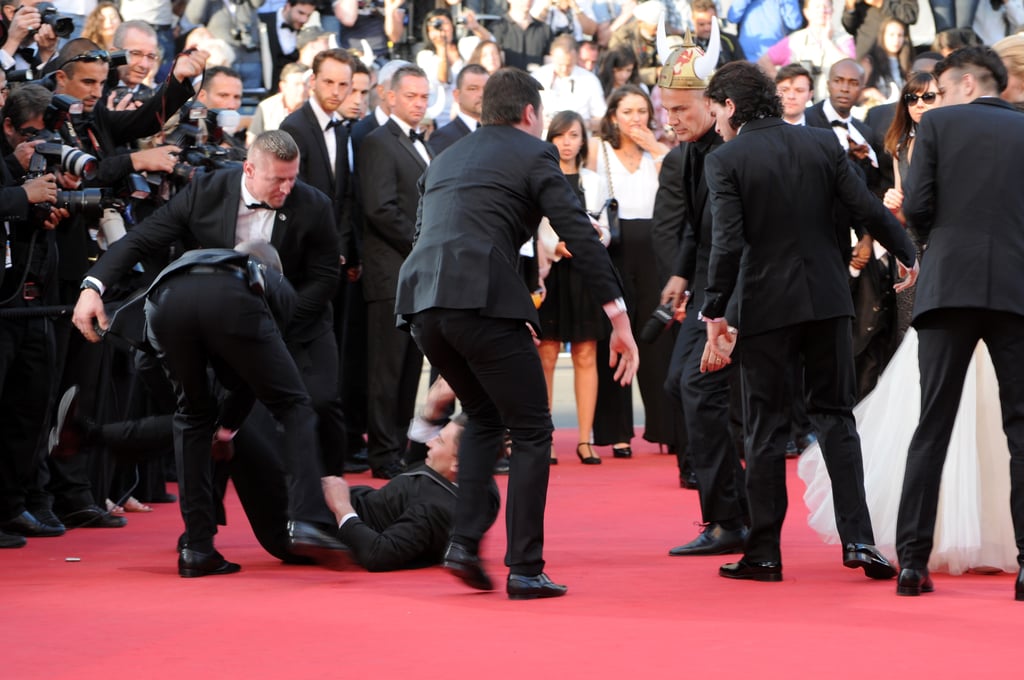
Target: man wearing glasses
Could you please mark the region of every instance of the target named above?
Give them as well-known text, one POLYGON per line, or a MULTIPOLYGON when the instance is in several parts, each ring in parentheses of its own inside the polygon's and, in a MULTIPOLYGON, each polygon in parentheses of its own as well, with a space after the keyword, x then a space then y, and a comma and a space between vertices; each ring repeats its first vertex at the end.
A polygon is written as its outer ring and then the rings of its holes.
POLYGON ((138 20, 124 22, 117 28, 113 40, 114 46, 126 53, 127 65, 119 67, 119 79, 115 97, 107 99, 107 106, 112 109, 116 107, 120 110, 137 108, 152 95, 153 88, 145 83, 156 70, 159 64, 158 39, 156 31, 146 23, 138 20), (117 106, 126 98, 123 105, 117 106))

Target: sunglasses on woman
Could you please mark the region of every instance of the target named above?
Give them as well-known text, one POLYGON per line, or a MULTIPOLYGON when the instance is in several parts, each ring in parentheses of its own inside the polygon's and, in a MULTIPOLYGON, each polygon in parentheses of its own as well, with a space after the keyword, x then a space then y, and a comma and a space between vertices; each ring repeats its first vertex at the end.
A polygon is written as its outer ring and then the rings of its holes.
POLYGON ((916 104, 920 100, 927 104, 930 104, 935 102, 938 96, 938 94, 934 92, 928 92, 920 94, 910 93, 903 96, 907 105, 912 106, 916 104))

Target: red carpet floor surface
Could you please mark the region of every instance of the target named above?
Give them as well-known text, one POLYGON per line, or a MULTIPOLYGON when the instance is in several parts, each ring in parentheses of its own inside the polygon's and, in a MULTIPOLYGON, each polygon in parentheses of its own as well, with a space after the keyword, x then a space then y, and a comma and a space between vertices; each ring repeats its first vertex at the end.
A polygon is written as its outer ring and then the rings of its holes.
MULTIPOLYGON (((561 463, 552 469, 546 526, 547 573, 571 589, 564 599, 510 602, 502 592, 473 592, 439 568, 381 574, 282 565, 260 549, 233 494, 228 502, 229 524, 218 536, 218 549, 244 569, 234 576, 182 579, 177 576, 174 544, 182 526, 176 505, 158 505, 151 514, 131 514, 125 529, 78 529, 61 538, 32 539, 25 549, 0 551, 0 676, 6 680, 75 678, 84 679, 429 678, 540 679, 686 677, 826 678, 884 678, 1011 677, 1018 673, 1024 602, 1013 602, 1013 575, 935 576, 935 593, 915 598, 896 597, 894 581, 876 582, 841 566, 840 548, 822 544, 806 525, 802 483, 789 463, 790 511, 783 537, 784 581, 780 583, 735 582, 718 577, 717 567, 732 557, 669 558, 666 550, 696 536, 699 512, 696 492, 679 489, 675 459, 636 439, 633 460, 613 460, 607 448, 603 466, 582 466, 573 455, 575 432, 560 431, 555 435, 561 463)), ((503 583, 504 526, 499 521, 482 547, 489 571, 503 583)), ((352 484, 370 483, 366 473, 349 478, 352 484)))

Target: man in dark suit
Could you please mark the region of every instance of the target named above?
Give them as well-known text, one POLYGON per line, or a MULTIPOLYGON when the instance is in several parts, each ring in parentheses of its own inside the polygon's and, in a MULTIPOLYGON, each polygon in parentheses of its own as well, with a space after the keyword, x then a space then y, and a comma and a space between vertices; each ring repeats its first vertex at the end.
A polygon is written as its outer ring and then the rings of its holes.
MULTIPOLYGON (((348 136, 338 111, 351 88, 353 59, 346 51, 335 49, 319 53, 313 61, 310 97, 300 108, 285 119, 280 129, 291 134, 300 150, 300 179, 329 196, 333 207, 334 227, 339 240, 340 264, 344 266, 349 258, 358 259, 351 251, 351 214, 352 196, 348 136)), ((338 339, 332 332, 322 338, 322 351, 315 356, 317 382, 309 387, 320 421, 321 446, 327 472, 338 475, 344 468, 344 459, 347 446, 344 418, 339 394, 338 339)), ((342 301, 341 310, 343 314, 345 288, 341 283, 334 298, 342 301)))
MULTIPOLYGON (((425 444, 427 451, 424 463, 400 475, 379 489, 363 486, 351 488, 339 477, 324 478, 324 496, 338 523, 338 537, 348 547, 359 564, 372 572, 428 566, 441 562, 448 542, 455 513, 457 494, 458 449, 466 418, 462 414, 447 422, 445 415, 455 401, 455 394, 441 377, 430 388, 422 414, 413 420, 409 429, 410 439, 425 444)), ((496 485, 492 485, 488 509, 489 522, 493 522, 500 509, 500 496, 496 485)))
POLYGON ((422 364, 422 355, 409 336, 395 328, 394 309, 400 267, 412 248, 419 197, 417 182, 431 159, 419 126, 428 108, 429 84, 425 73, 416 66, 404 66, 394 73, 388 98, 391 114, 387 122, 367 136, 358 153, 357 163, 364 220, 363 253, 363 289, 367 304, 368 357, 368 406, 367 410, 368 460, 375 477, 390 479, 401 472, 400 457, 405 448, 405 428, 413 413, 422 364))
POLYGON ((394 74, 399 68, 412 64, 404 60, 395 59, 390 61, 381 68, 378 74, 377 83, 374 89, 376 104, 373 110, 352 127, 351 132, 353 150, 357 154, 362 143, 366 136, 387 122, 390 112, 390 106, 388 102, 388 94, 391 90, 391 85, 394 74))
POLYGON ((487 518, 488 487, 506 426, 513 442, 506 514, 508 545, 505 561, 511 571, 506 589, 511 598, 555 597, 566 594, 566 587, 554 584, 543 572, 543 528, 552 426, 543 371, 533 340, 539 321, 530 293, 517 269, 519 247, 533 235, 534 226, 545 215, 586 273, 595 298, 603 304, 613 326, 611 345, 617 380, 627 385, 635 374, 639 362, 622 296, 622 285, 590 221, 560 169, 554 147, 538 139, 544 122, 538 82, 524 72, 509 67, 492 74, 485 88, 482 119, 485 126, 440 156, 424 175, 416 243, 399 274, 396 311, 410 327, 414 339, 456 392, 469 419, 460 444, 459 497, 452 536, 443 565, 472 587, 488 591, 494 586, 481 565, 478 544, 491 525, 487 518))
POLYGON ((844 566, 864 569, 869 578, 892 578, 896 572, 875 548, 865 495, 860 447, 852 411, 855 395, 850 326, 853 309, 847 281, 847 230, 835 228, 832 216, 836 204, 847 208, 855 223, 866 228, 913 272, 901 287, 911 285, 916 275, 916 250, 895 218, 874 198, 854 172, 832 132, 784 123, 774 83, 753 64, 733 61, 717 71, 706 89, 718 130, 727 143, 706 158, 705 171, 714 222, 708 286, 701 314, 707 325, 708 344, 701 370, 718 370, 728 364, 735 337, 730 321, 739 327, 744 343, 739 356, 747 440, 747 487, 751 525, 742 560, 720 567, 722 577, 766 581, 782 580, 780 534, 786 509, 785 446, 791 421, 786 378, 794 362, 803 360, 809 417, 815 426, 831 478, 844 566), (739 281, 737 319, 723 318, 739 281))
POLYGON ((706 335, 703 325, 687 311, 690 287, 697 292, 693 304, 698 308, 703 302, 711 244, 712 221, 704 172, 704 158, 723 143, 703 91, 717 59, 716 48, 706 54, 689 42, 669 55, 658 81, 670 125, 682 142, 680 163, 675 175, 666 175, 664 164, 655 205, 657 232, 670 231, 681 237, 662 296, 662 303, 671 304, 682 324, 672 352, 672 368, 666 378, 666 392, 681 405, 685 420, 689 461, 697 476, 704 530, 695 538, 668 551, 673 556, 724 554, 741 551, 746 537, 744 498, 742 492, 742 467, 730 421, 731 397, 734 382, 738 394, 738 378, 734 369, 701 374, 700 366, 706 335))
POLYGON ((459 73, 456 80, 456 89, 453 94, 459 108, 459 114, 447 124, 434 132, 431 136, 428 145, 435 157, 460 139, 477 129, 480 124, 483 90, 489 75, 485 68, 477 64, 467 64, 459 73))
POLYGON ((288 1, 275 12, 259 13, 261 49, 269 52, 271 68, 269 73, 263 72, 264 81, 263 86, 271 91, 274 85, 279 82, 281 69, 288 63, 298 60, 297 36, 317 7, 316 0, 286 0, 288 1))
MULTIPOLYGON (((1020 192, 1017 171, 1024 149, 1024 117, 998 96, 1007 84, 1007 71, 997 54, 986 46, 960 49, 935 66, 944 106, 926 114, 919 125, 903 208, 909 225, 928 244, 915 301, 913 324, 918 333, 921 380, 920 421, 910 445, 897 524, 896 543, 901 570, 896 593, 911 596, 933 590, 926 566, 931 552, 942 469, 968 366, 979 340, 985 341, 997 375, 1005 430, 1010 449, 1011 510, 1018 548, 1024 556, 1024 394, 1020 377, 1020 358, 1024 349, 1024 292, 1019 279, 1024 257, 1024 192, 1020 192), (964 172, 965 167, 985 172, 964 172)), ((1016 580, 1015 598, 1024 601, 1024 568, 1016 580)))
MULTIPOLYGON (((295 312, 284 333, 291 348, 315 345, 318 338, 331 334, 330 304, 338 276, 338 246, 330 203, 322 193, 296 180, 299 167, 298 148, 287 132, 271 131, 258 136, 242 169, 209 173, 193 180, 167 204, 116 242, 88 273, 72 321, 89 341, 98 342, 94 322, 103 330, 109 325, 101 297, 106 287, 113 284, 147 253, 162 250, 179 238, 187 248, 229 248, 248 240, 269 240, 280 253, 284 274, 297 292, 295 312)), ((209 449, 210 437, 199 443, 198 437, 212 433, 217 413, 205 409, 187 419, 186 396, 179 391, 179 418, 174 422, 183 515, 186 519, 187 547, 199 556, 185 562, 201 564, 199 570, 216 572, 225 562, 213 556, 213 536, 216 529, 204 504, 208 496, 209 461, 181 455, 187 433, 195 434, 196 440, 188 440, 192 452, 202 443, 209 449), (193 512, 192 503, 200 503, 194 525, 188 523, 193 512)), ((329 562, 338 542, 315 526, 331 520, 319 500, 319 477, 323 476, 315 443, 289 451, 290 541, 295 552, 316 552, 319 558, 329 562)), ((242 380, 254 379, 252 373, 266 372, 265 366, 245 352, 246 341, 231 347, 230 338, 218 350, 226 356, 237 350, 239 362, 231 365, 242 380)), ((289 362, 274 359, 283 371, 289 362)), ((298 372, 293 358, 289 369, 298 372)), ((216 281, 210 279, 211 292, 216 281)))

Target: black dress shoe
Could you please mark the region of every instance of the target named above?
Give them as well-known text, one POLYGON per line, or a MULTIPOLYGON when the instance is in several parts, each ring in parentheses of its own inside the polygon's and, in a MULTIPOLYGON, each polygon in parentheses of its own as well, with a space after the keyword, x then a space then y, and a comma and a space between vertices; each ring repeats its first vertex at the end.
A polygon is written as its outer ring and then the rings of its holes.
POLYGON ((536 576, 527 576, 515 574, 509 574, 506 591, 510 599, 519 600, 559 597, 567 594, 567 586, 554 584, 546 574, 542 573, 536 576))
POLYGON ((686 544, 670 549, 669 556, 714 555, 742 553, 749 532, 747 528, 742 526, 738 529, 730 530, 724 529, 719 523, 709 523, 695 539, 686 544))
POLYGON ((850 569, 863 568, 865 573, 869 578, 881 580, 891 579, 896 576, 896 570, 880 552, 872 544, 851 543, 844 545, 843 565, 850 569))
POLYGON ((318 564, 334 569, 343 569, 352 565, 354 561, 349 548, 327 532, 320 529, 312 523, 301 521, 290 521, 287 526, 289 537, 289 552, 304 557, 310 558, 318 564))
POLYGON ((355 452, 351 454, 351 459, 357 462, 364 463, 368 463, 368 451, 364 443, 362 443, 357 446, 350 446, 349 450, 355 452))
POLYGON ((690 471, 680 474, 680 487, 686 489, 695 490, 699 490, 699 482, 695 472, 690 471))
POLYGON ((95 505, 91 505, 60 515, 60 519, 68 529, 81 528, 122 528, 128 523, 126 518, 113 515, 101 509, 95 505))
POLYGON ((627 459, 632 457, 632 451, 630 446, 625 446, 627 447, 615 448, 613 446, 613 457, 620 459, 627 459))
POLYGON ((0 530, 0 549, 11 548, 19 548, 24 547, 27 543, 26 539, 22 536, 6 533, 0 530))
POLYGON ((223 575, 236 573, 241 570, 241 566, 236 563, 229 562, 216 550, 205 553, 185 548, 180 551, 178 561, 178 571, 180 576, 184 578, 190 578, 213 575, 223 575))
POLYGON ((494 584, 482 567, 480 558, 465 547, 457 543, 452 542, 448 544, 443 560, 442 566, 471 587, 478 590, 494 590, 494 584))
POLYGON ((66 528, 50 507, 36 507, 34 508, 29 508, 28 512, 32 515, 42 524, 52 528, 64 530, 66 528))
POLYGON ((734 579, 751 580, 765 582, 782 582, 782 568, 780 562, 749 562, 742 558, 739 562, 725 564, 719 568, 719 576, 734 579))
POLYGON ((26 510, 19 515, 1 524, 0 529, 8 533, 28 537, 54 537, 63 535, 66 528, 62 525, 49 525, 39 521, 34 515, 26 510))
POLYGON ((928 593, 933 592, 934 588, 932 580, 927 569, 917 569, 903 568, 899 573, 897 584, 897 595, 904 596, 918 596, 922 593, 928 593))
POLYGON ((1015 601, 1024 601, 1024 566, 1019 571, 1017 579, 1015 585, 1015 601))

